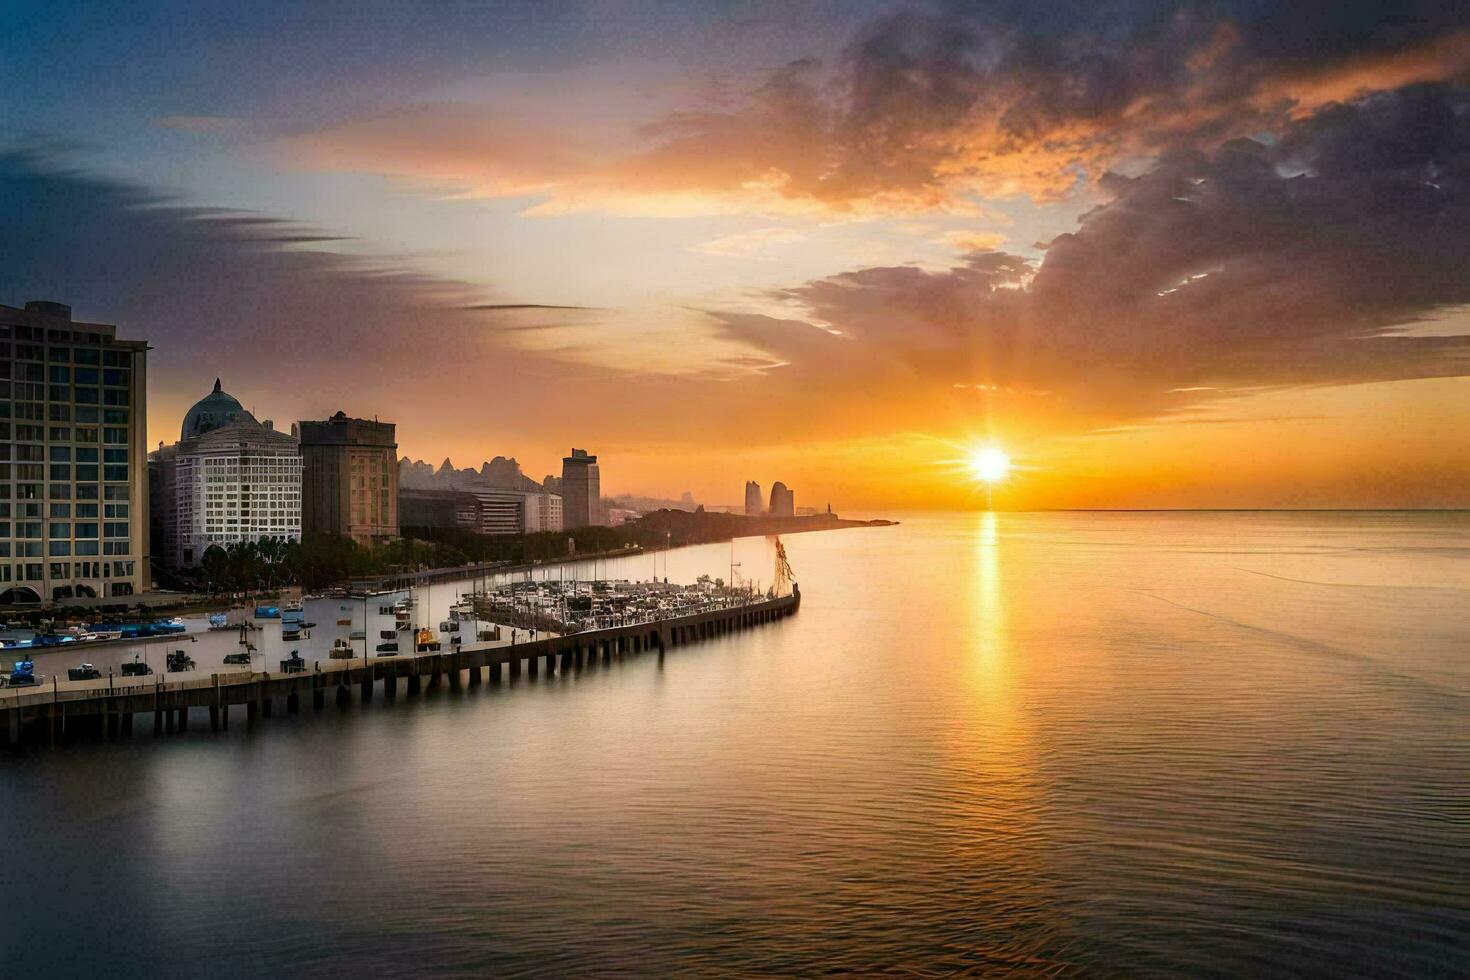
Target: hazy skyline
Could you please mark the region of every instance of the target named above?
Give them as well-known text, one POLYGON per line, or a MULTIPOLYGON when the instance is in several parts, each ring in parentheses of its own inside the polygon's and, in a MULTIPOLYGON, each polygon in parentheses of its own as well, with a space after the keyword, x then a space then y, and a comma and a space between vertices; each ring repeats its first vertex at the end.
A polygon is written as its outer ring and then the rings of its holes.
POLYGON ((791 485, 800 504, 854 510, 977 505, 985 496, 952 465, 974 445, 1002 445, 1019 468, 996 495, 998 507, 1470 506, 1470 40, 1470 17, 1451 4, 867 3, 600 3, 474 7, 372 2, 321 14, 280 5, 11 6, 0 51, 1 304, 52 298, 151 343, 149 442, 172 441, 182 414, 219 377, 250 410, 281 425, 341 410, 397 422, 401 455, 465 466, 506 454, 538 480, 575 444, 601 456, 605 490, 735 503, 748 476, 791 485))

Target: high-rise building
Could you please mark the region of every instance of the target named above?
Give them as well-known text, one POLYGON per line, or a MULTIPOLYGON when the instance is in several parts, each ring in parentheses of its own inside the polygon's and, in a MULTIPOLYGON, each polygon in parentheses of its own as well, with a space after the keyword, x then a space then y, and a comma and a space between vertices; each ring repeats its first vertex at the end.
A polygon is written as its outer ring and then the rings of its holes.
POLYGON ((771 516, 788 517, 794 516, 795 512, 794 501, 794 494, 783 482, 777 481, 771 488, 769 512, 771 516))
POLYGON ((754 481, 747 481, 745 488, 745 515, 750 516, 760 516, 763 512, 763 505, 760 485, 754 481))
POLYGON ((197 565, 207 548, 273 536, 299 541, 301 533, 301 456, 297 439, 275 430, 271 422, 261 423, 222 388, 218 378, 212 391, 186 413, 179 442, 150 454, 150 482, 161 490, 171 486, 173 495, 152 501, 152 525, 160 530, 166 550, 158 549, 154 557, 169 568, 197 565))
POLYGON ((0 605, 125 596, 147 590, 149 583, 148 476, 143 461, 146 444, 146 341, 118 339, 115 326, 72 321, 70 306, 33 300, 22 309, 0 306, 0 605))
POLYGON ((297 423, 302 461, 302 533, 325 532, 350 537, 361 545, 376 545, 399 536, 398 473, 394 424, 351 418, 340 411, 325 421, 304 421, 297 423))
POLYGON ((584 450, 574 448, 571 455, 563 458, 563 469, 560 484, 560 494, 563 500, 563 523, 565 529, 603 524, 600 490, 600 472, 595 455, 590 455, 584 450))

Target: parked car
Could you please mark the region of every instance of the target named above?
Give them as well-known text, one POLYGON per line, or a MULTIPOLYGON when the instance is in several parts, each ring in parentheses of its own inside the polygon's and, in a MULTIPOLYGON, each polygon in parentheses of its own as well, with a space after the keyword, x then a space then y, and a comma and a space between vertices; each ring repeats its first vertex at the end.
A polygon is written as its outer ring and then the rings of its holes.
POLYGON ((34 661, 17 661, 8 678, 8 685, 13 687, 36 686, 39 682, 34 672, 34 661))
POLYGON ((125 663, 121 665, 121 672, 123 676, 144 676, 153 674, 153 670, 147 663, 143 662, 135 655, 135 661, 131 663, 125 663))
POLYGON ((93 665, 89 663, 83 663, 78 667, 68 669, 68 678, 73 681, 97 679, 101 677, 100 671, 93 665))

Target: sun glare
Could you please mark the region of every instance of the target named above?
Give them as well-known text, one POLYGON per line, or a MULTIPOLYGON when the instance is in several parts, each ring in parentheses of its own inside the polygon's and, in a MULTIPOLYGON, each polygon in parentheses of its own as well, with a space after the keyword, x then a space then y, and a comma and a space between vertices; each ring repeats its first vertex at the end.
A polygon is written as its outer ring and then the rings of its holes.
POLYGON ((991 447, 975 451, 970 457, 969 464, 972 474, 978 479, 988 484, 994 484, 1005 479, 1011 469, 1011 459, 1005 452, 997 448, 991 447))

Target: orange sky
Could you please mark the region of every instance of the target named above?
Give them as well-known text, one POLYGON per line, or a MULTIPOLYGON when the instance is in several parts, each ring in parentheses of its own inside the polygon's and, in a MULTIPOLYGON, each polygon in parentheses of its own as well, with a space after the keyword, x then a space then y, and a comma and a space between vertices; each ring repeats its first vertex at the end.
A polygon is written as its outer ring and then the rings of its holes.
MULTIPOLYGON (((150 441, 173 440, 183 411, 219 377, 246 406, 281 425, 339 410, 396 421, 403 455, 465 467, 507 454, 538 480, 574 445, 601 455, 605 490, 736 504, 746 479, 787 482, 801 504, 857 511, 976 506, 984 494, 954 461, 986 443, 1005 447, 1018 466, 996 497, 1003 507, 1470 506, 1470 38, 1464 18, 1421 9, 1374 17, 1365 9, 1066 5, 1004 10, 862 0, 837 16, 821 4, 756 4, 738 18, 711 6, 568 5, 551 14, 506 20, 490 9, 429 13, 394 6, 377 12, 397 40, 360 57, 379 20, 329 17, 314 25, 309 55, 254 10, 233 28, 173 7, 153 27, 194 41, 146 61, 89 49, 99 71, 61 78, 43 71, 50 35, 35 35, 0 79, 33 92, 11 133, 48 132, 51 141, 0 144, 0 201, 11 215, 0 303, 50 297, 152 343, 150 441)), ((98 11, 121 42, 134 26, 98 11)))

